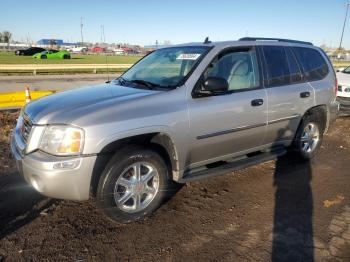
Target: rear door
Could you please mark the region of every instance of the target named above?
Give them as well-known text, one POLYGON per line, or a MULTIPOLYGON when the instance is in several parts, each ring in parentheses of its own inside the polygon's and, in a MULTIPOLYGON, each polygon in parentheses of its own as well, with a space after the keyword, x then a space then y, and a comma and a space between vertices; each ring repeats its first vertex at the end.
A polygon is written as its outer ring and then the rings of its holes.
POLYGON ((306 110, 313 106, 314 100, 314 90, 306 81, 303 76, 301 69, 292 50, 288 47, 280 46, 263 46, 261 49, 263 54, 265 66, 265 86, 267 91, 268 101, 268 121, 267 132, 264 144, 287 144, 294 139, 294 135, 299 124, 301 118, 306 110))

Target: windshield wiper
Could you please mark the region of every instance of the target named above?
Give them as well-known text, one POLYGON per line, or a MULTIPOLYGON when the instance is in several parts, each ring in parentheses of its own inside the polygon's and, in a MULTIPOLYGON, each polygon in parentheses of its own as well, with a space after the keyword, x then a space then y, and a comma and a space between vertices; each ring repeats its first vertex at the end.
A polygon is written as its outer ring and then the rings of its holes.
POLYGON ((134 79, 136 80, 131 80, 130 82, 138 84, 140 84, 147 87, 151 89, 153 89, 160 86, 161 85, 157 84, 144 80, 140 79, 134 79))
POLYGON ((129 80, 124 79, 126 78, 120 77, 117 79, 119 85, 124 86, 126 86, 134 88, 146 88, 152 90, 169 90, 174 89, 174 87, 168 86, 162 86, 158 84, 157 84, 144 80, 141 79, 129 80), (131 83, 137 84, 138 87, 128 85, 131 83))

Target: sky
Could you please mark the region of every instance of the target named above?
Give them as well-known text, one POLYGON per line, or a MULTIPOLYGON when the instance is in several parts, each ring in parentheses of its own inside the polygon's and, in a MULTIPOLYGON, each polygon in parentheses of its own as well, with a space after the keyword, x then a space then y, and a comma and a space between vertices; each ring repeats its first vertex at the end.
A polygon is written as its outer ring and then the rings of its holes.
MULTIPOLYGON (((12 34, 14 40, 24 41, 28 38, 34 41, 44 38, 62 39, 67 42, 74 42, 81 41, 80 30, 80 17, 83 17, 83 31, 84 41, 99 42, 101 38, 101 25, 104 26, 106 43, 126 43, 144 45, 155 44, 156 40, 161 43, 167 40, 174 44, 203 41, 207 35, 213 41, 235 40, 241 37, 250 36, 289 38, 307 41, 312 41, 315 45, 339 46, 340 38, 346 10, 345 4, 347 0, 264 0, 251 0, 247 1, 237 0, 174 0, 170 1, 164 0, 109 0, 87 0, 83 1, 75 0, 44 1, 40 0, 35 1, 21 0, 12 1, 0 0, 1 11, 0 20, 0 31, 9 30, 12 34)), ((343 46, 350 49, 350 9, 343 42, 343 46)))

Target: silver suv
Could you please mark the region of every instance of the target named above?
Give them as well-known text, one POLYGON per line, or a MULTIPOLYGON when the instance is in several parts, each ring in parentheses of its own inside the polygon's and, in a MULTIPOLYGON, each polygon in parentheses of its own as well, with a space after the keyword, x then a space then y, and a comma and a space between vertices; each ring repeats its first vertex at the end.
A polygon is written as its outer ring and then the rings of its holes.
POLYGON ((237 41, 211 43, 208 39, 202 43, 191 43, 156 50, 143 58, 120 77, 103 85, 82 88, 55 94, 30 103, 22 110, 12 139, 11 146, 20 172, 29 184, 42 194, 50 197, 74 200, 88 200, 91 195, 108 216, 116 221, 127 222, 137 220, 153 212, 186 182, 222 174, 276 158, 290 150, 304 159, 312 159, 320 147, 324 133, 336 118, 339 108, 336 98, 337 85, 334 71, 330 62, 324 52, 310 43, 292 40, 264 38, 244 38, 237 41))

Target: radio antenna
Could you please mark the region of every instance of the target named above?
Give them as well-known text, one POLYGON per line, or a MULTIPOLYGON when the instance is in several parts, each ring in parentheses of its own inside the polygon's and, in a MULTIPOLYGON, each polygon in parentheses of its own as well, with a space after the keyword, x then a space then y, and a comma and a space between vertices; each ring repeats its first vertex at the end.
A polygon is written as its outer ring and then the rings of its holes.
MULTIPOLYGON (((109 76, 109 66, 108 61, 107 48, 106 46, 105 53, 105 58, 107 73, 107 82, 105 83, 109 83, 111 82, 109 76)), ((101 33, 102 37, 100 38, 103 38, 103 42, 106 43, 104 28, 104 25, 101 25, 101 33)))

